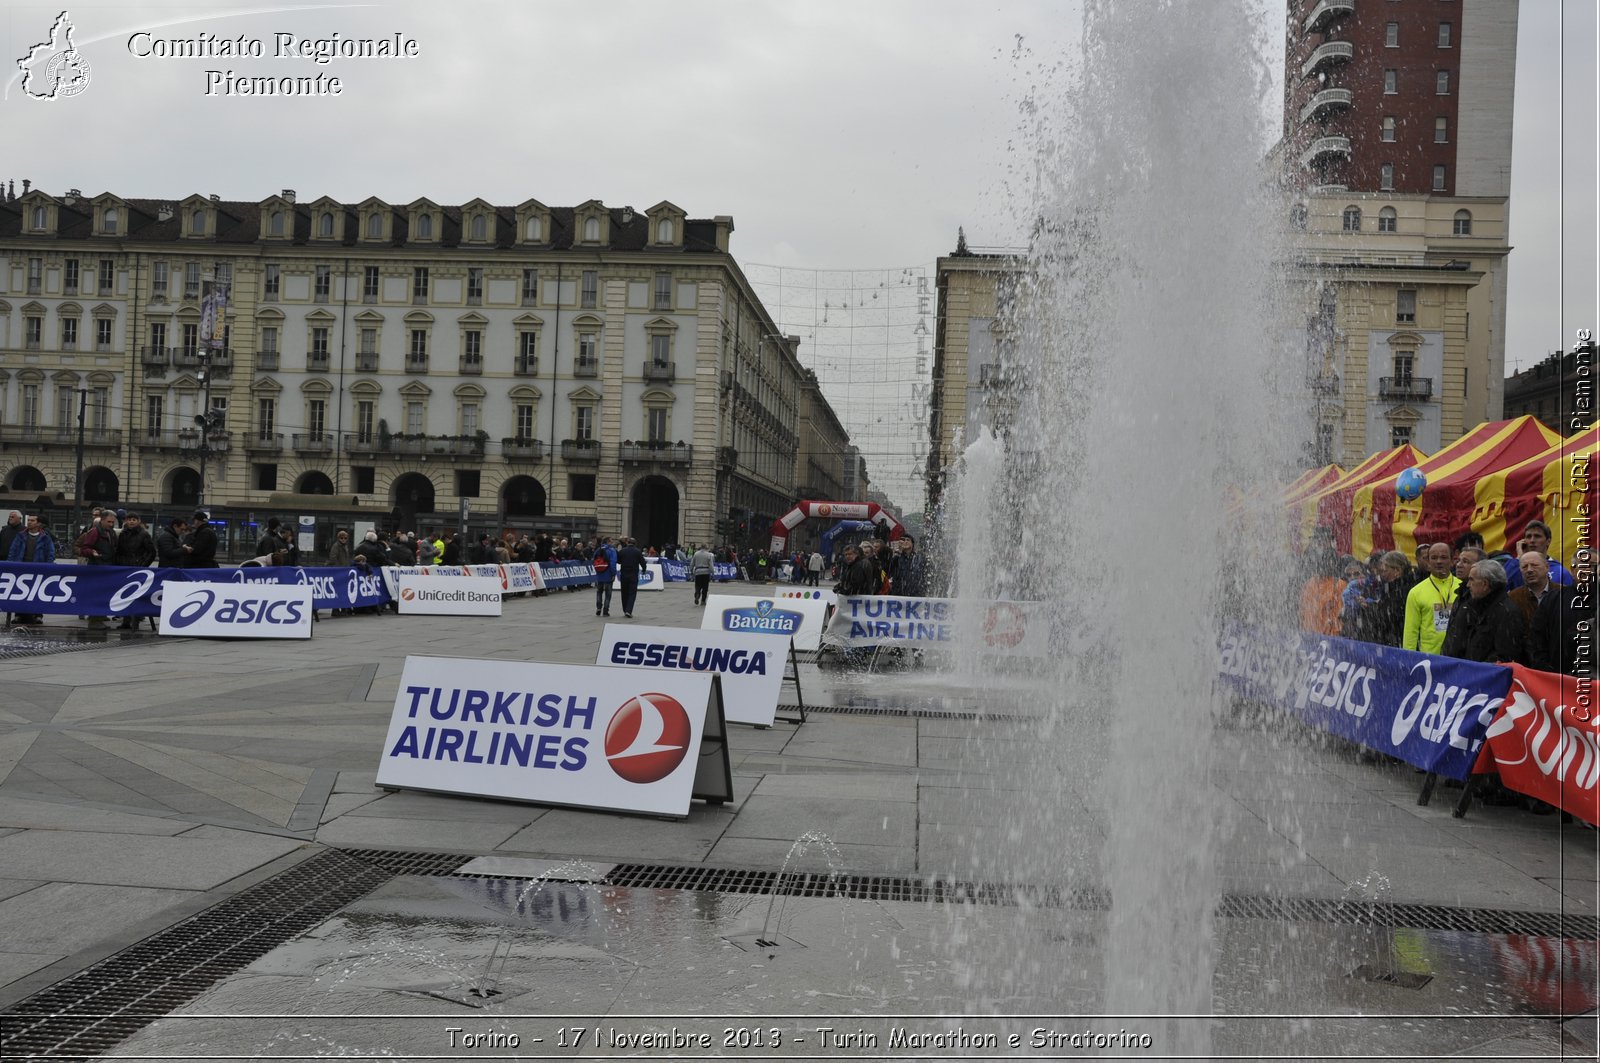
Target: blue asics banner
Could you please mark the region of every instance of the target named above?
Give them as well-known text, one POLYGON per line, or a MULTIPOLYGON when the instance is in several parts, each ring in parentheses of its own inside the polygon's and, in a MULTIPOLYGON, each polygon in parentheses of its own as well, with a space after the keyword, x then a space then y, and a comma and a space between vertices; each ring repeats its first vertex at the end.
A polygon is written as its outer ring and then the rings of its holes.
POLYGON ((664 582, 685 582, 689 580, 688 563, 664 558, 659 560, 664 582))
POLYGON ((713 581, 729 581, 739 579, 738 565, 730 562, 714 562, 713 569, 713 581))
POLYGON ((1489 725, 1510 691, 1511 668, 1419 653, 1398 648, 1300 632, 1272 634, 1240 625, 1229 625, 1219 642, 1219 676, 1242 697, 1283 709, 1312 726, 1448 778, 1466 779, 1479 757, 1489 725))
POLYGON ((207 569, 142 568, 22 563, 0 563, 0 612, 132 617, 160 615, 161 587, 169 581, 310 585, 315 609, 345 609, 383 605, 391 600, 381 579, 357 567, 332 568, 277 567, 267 568, 207 569))
POLYGON ((546 587, 550 589, 558 589, 577 585, 592 584, 598 581, 592 565, 587 561, 541 562, 539 566, 546 587))

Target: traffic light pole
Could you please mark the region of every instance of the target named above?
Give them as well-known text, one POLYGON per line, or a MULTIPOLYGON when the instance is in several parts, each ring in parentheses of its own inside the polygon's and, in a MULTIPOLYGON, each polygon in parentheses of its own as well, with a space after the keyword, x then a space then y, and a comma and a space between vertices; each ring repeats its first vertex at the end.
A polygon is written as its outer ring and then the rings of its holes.
POLYGON ((74 487, 74 497, 70 533, 75 538, 79 533, 83 495, 83 482, 85 451, 85 431, 87 388, 79 388, 79 405, 77 423, 74 487))

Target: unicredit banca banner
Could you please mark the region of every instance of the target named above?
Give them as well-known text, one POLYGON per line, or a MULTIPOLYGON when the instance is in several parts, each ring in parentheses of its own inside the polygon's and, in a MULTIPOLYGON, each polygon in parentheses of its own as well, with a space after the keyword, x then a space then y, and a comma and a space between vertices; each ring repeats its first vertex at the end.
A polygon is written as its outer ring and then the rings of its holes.
POLYGON ((537 565, 529 563, 511 562, 504 564, 484 564, 460 566, 386 566, 379 570, 390 596, 398 600, 399 578, 404 575, 435 577, 440 576, 471 576, 497 580, 503 595, 522 594, 544 588, 537 565))
POLYGON ((491 616, 502 616, 502 587, 499 578, 480 576, 443 576, 402 573, 397 577, 399 611, 403 614, 491 616))
POLYGON ((826 617, 826 605, 818 600, 780 600, 768 597, 709 595, 702 619, 702 629, 747 634, 776 635, 794 639, 797 649, 818 650, 826 617))
POLYGON ((712 680, 709 673, 410 656, 406 660, 376 778, 379 787, 406 788, 552 804, 684 816, 689 809, 712 680))
POLYGON ((0 612, 42 613, 124 617, 161 615, 162 589, 171 582, 223 582, 253 585, 303 585, 310 589, 315 610, 346 609, 383 605, 392 599, 380 579, 359 567, 329 568, 276 566, 263 568, 209 569, 136 568, 117 566, 86 566, 25 563, 0 563, 0 612))
POLYGON ((1490 726, 1511 688, 1512 669, 1305 632, 1271 634, 1237 624, 1227 627, 1219 644, 1219 675, 1243 697, 1283 709, 1310 725, 1445 777, 1465 780, 1479 758, 1490 726))
POLYGON ((596 664, 721 674, 725 720, 769 727, 774 722, 789 648, 787 643, 761 635, 692 629, 608 624, 604 630, 596 664))
POLYGON ((1545 673, 1514 664, 1509 693, 1502 712, 1488 727, 1488 747, 1494 767, 1507 787, 1553 805, 1592 824, 1600 824, 1600 706, 1600 683, 1571 676, 1545 673))
POLYGON ((1043 658, 1052 654, 1049 614, 1039 603, 888 596, 839 596, 838 606, 828 626, 827 641, 834 645, 862 647, 883 646, 949 650, 961 645, 986 655, 1043 658))
POLYGON ((312 636, 312 595, 306 585, 240 584, 225 582, 186 583, 173 581, 164 587, 160 618, 160 636, 180 637, 307 639, 312 636))

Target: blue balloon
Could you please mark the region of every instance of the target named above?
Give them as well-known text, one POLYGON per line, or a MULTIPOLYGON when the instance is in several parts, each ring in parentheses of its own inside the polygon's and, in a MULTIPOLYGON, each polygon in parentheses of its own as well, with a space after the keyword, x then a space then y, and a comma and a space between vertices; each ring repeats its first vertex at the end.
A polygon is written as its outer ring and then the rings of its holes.
POLYGON ((1425 475, 1418 467, 1412 467, 1402 472, 1397 479, 1396 492, 1399 500, 1409 502, 1415 500, 1422 494, 1427 484, 1425 475))

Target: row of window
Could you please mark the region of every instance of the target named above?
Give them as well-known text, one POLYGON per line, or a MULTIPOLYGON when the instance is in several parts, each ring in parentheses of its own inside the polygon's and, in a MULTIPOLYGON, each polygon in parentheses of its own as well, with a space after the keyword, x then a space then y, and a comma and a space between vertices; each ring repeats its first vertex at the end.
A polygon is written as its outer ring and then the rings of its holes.
MULTIPOLYGON (((567 476, 567 500, 577 502, 593 502, 596 498, 596 476, 592 473, 574 473, 567 476)), ((376 466, 351 465, 349 469, 349 489, 359 496, 376 494, 376 466)), ((454 494, 466 498, 481 497, 481 472, 473 469, 456 469, 454 473, 454 494)), ((254 463, 253 468, 253 486, 258 491, 275 492, 280 489, 277 463, 254 463)), ((320 470, 302 473, 296 482, 296 490, 308 493, 333 494, 332 480, 320 470)), ((543 494, 533 509, 528 515, 544 515, 543 494)), ((513 480, 530 480, 524 476, 513 480)))
MULTIPOLYGON (((1453 24, 1449 22, 1440 22, 1437 27, 1436 42, 1436 48, 1447 49, 1453 47, 1453 24)), ((1385 46, 1389 48, 1399 48, 1400 23, 1396 22, 1387 22, 1385 29, 1385 46)))
MULTIPOLYGON (((429 267, 413 267, 410 294, 415 305, 429 303, 431 291, 431 272, 429 267)), ((314 267, 312 301, 325 303, 331 300, 332 265, 319 264, 314 267)), ((581 272, 580 308, 598 308, 599 273, 593 269, 581 272)), ((653 309, 672 310, 673 285, 671 273, 655 273, 653 309)), ((283 268, 276 263, 264 266, 263 301, 277 301, 281 299, 283 268)), ((363 268, 362 299, 363 303, 377 303, 380 298, 382 275, 379 266, 367 266, 363 268)), ((467 272, 465 295, 467 305, 481 305, 483 297, 484 271, 482 267, 470 267, 467 272)), ((520 299, 522 305, 538 304, 539 270, 526 267, 522 272, 520 299)))
MULTIPOLYGON (((1384 142, 1396 142, 1397 121, 1394 116, 1383 116, 1380 125, 1380 140, 1384 142)), ((1449 143, 1449 119, 1445 116, 1437 116, 1435 120, 1433 142, 1439 144, 1449 143)))
MULTIPOLYGON (((1388 95, 1399 94, 1399 70, 1395 68, 1386 68, 1383 75, 1383 94, 1388 95)), ((1447 69, 1438 69, 1435 76, 1435 94, 1443 96, 1451 94, 1451 71, 1447 69)))
MULTIPOLYGON (((90 387, 84 401, 85 427, 88 432, 99 433, 107 430, 111 404, 109 387, 90 387)), ((20 425, 25 428, 37 428, 42 426, 41 415, 42 384, 24 381, 19 385, 20 425)), ((56 425, 60 427, 77 427, 80 400, 78 384, 61 385, 56 388, 56 425)))
MULTIPOLYGON (((1344 231, 1351 232, 1362 231, 1362 212, 1359 206, 1349 205, 1342 211, 1342 227, 1344 231)), ((1381 232, 1392 233, 1397 231, 1398 215, 1395 208, 1386 206, 1379 210, 1377 220, 1377 231, 1381 232)), ((1469 210, 1461 209, 1456 211, 1453 217, 1452 234, 1458 236, 1472 236, 1472 216, 1469 210)), ((1299 207, 1296 214, 1297 226, 1304 227, 1304 207, 1299 207)), ((1393 171, 1391 167, 1385 165, 1384 169, 1393 171)), ((1392 186, 1392 171, 1389 176, 1392 186)))

